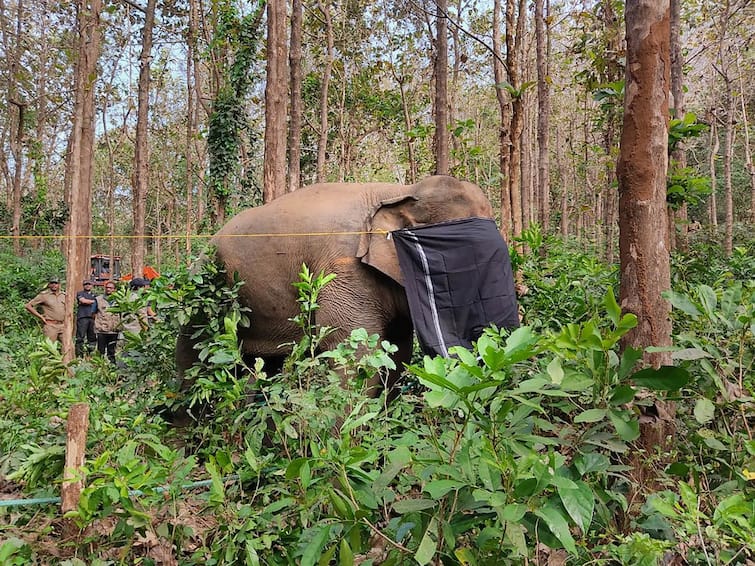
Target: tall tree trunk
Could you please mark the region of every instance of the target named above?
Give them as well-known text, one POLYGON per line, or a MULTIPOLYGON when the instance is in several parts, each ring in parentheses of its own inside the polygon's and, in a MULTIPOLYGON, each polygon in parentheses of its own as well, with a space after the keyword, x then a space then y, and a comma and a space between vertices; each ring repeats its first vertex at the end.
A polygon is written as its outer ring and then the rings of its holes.
MULTIPOLYGON (((559 226, 561 237, 565 241, 569 234, 569 216, 568 197, 569 193, 567 181, 567 172, 565 167, 563 154, 564 150, 564 144, 558 143, 555 148, 556 169, 560 186, 560 226, 559 226)), ((556 124, 556 139, 560 140, 564 139, 561 130, 561 124, 556 124)))
POLYGON ((316 168, 316 182, 324 182, 326 178, 325 164, 326 160, 328 142, 329 120, 329 87, 332 74, 332 68, 334 60, 334 33, 332 20, 329 3, 328 5, 329 0, 319 0, 318 5, 324 19, 326 39, 326 59, 322 73, 320 95, 320 122, 317 159, 316 168))
POLYGON ((140 55, 140 69, 138 85, 138 97, 135 154, 134 161, 133 222, 132 258, 131 269, 134 277, 141 277, 144 269, 146 243, 145 239, 146 213, 146 206, 149 181, 149 147, 148 138, 151 54, 153 39, 156 0, 147 0, 144 26, 142 32, 142 47, 140 55))
MULTIPOLYGON (((624 120, 618 164, 620 237, 620 299, 623 310, 637 315, 638 325, 623 340, 623 346, 645 347, 652 346, 663 347, 671 345, 670 304, 660 295, 670 288, 670 259, 667 247, 666 180, 668 161, 669 23, 669 0, 628 0, 626 6, 626 30, 627 54, 624 120)), ((670 352, 645 353, 646 362, 656 367, 671 362, 670 352)))
POLYGON ((412 121, 410 113, 410 109, 405 87, 406 79, 406 75, 399 75, 395 67, 392 67, 393 73, 399 87, 401 97, 402 111, 404 122, 408 167, 407 172, 408 176, 407 183, 414 184, 417 180, 417 163, 415 155, 414 144, 412 139, 408 133, 412 128, 412 121))
POLYGON ((711 188, 711 192, 708 203, 709 223, 712 228, 712 232, 714 235, 718 224, 717 215, 718 217, 717 204, 717 178, 716 163, 718 154, 720 147, 718 127, 718 118, 715 113, 715 111, 711 111, 709 145, 710 145, 709 162, 709 173, 711 188))
POLYGON ((739 98, 741 106, 742 118, 742 123, 744 135, 744 145, 745 169, 749 176, 750 180, 750 199, 749 222, 755 226, 755 165, 753 162, 749 131, 749 122, 747 108, 747 103, 745 99, 745 89, 743 73, 741 67, 741 54, 738 50, 736 59, 737 65, 737 72, 739 80, 739 98))
POLYGON ((286 25, 286 0, 270 0, 267 5, 267 64, 265 96, 264 173, 263 202, 269 202, 286 192, 286 160, 288 77, 287 66, 286 25))
POLYGON ((505 70, 502 56, 500 16, 501 10, 501 0, 494 0, 492 33, 493 37, 493 63, 494 79, 496 87, 496 93, 500 116, 499 143, 500 191, 501 232, 509 242, 512 234, 512 213, 510 187, 508 178, 509 172, 510 148, 510 109, 509 102, 505 88, 505 70))
POLYGON ((725 125, 723 151, 723 161, 725 221, 724 251, 727 257, 731 255, 733 251, 733 229, 734 219, 733 196, 732 169, 734 154, 735 122, 735 107, 734 96, 731 81, 726 78, 724 92, 725 114, 725 125))
POLYGON ((515 237, 521 235, 523 223, 522 196, 522 182, 521 159, 522 146, 521 141, 524 124, 524 92, 520 75, 520 65, 526 18, 526 0, 507 0, 505 42, 506 40, 506 63, 509 81, 513 94, 511 100, 511 114, 509 170, 509 192, 511 199, 512 223, 512 232, 515 237))
POLYGON ((544 0, 535 0, 536 54, 538 104, 537 127, 537 135, 538 153, 537 168, 538 172, 537 181, 538 220, 545 234, 549 233, 550 217, 549 135, 550 123, 549 54, 549 33, 548 29, 549 3, 544 0))
POLYGON ((11 107, 16 109, 14 124, 14 132, 11 133, 11 141, 10 146, 14 161, 14 168, 12 180, 12 216, 11 233, 13 237, 13 247, 15 255, 21 255, 21 230, 22 208, 22 199, 23 185, 22 181, 24 157, 23 153, 24 139, 24 127, 26 104, 16 100, 11 100, 11 107))
POLYGON ((24 157, 24 125, 26 108, 27 104, 21 100, 18 92, 17 85, 21 71, 20 65, 24 50, 22 38, 23 6, 23 1, 19 0, 16 9, 16 19, 15 44, 10 51, 8 86, 8 97, 9 109, 14 108, 15 112, 11 114, 12 131, 10 135, 10 147, 14 162, 14 168, 12 180, 12 212, 11 233, 13 237, 13 248, 16 255, 21 255, 21 239, 22 195, 23 185, 22 181, 24 157))
POLYGON ((435 173, 444 175, 449 173, 449 143, 448 120, 448 44, 447 17, 447 0, 436 0, 436 27, 434 73, 435 77, 435 100, 434 104, 435 114, 435 140, 434 144, 435 156, 435 173))
POLYGON ((92 223, 91 218, 93 148, 94 144, 94 84, 100 47, 100 15, 102 8, 101 0, 80 0, 77 4, 78 35, 77 40, 77 57, 75 65, 74 104, 73 121, 69 146, 70 154, 67 161, 66 184, 70 216, 65 231, 66 266, 67 281, 66 312, 62 345, 65 362, 73 358, 74 307, 75 293, 84 278, 89 277, 92 223))
MULTIPOLYGON (((661 295, 671 287, 669 251, 667 245, 666 183, 668 163, 668 99, 670 75, 669 40, 669 0, 627 0, 625 13, 627 54, 623 128, 617 170, 619 187, 620 297, 621 310, 637 315, 637 326, 622 339, 622 347, 646 348, 651 346, 666 348, 671 345, 670 305, 661 295)), ((646 419, 640 424, 639 449, 629 456, 638 492, 652 472, 647 464, 646 454, 656 450, 665 451, 674 432, 674 404, 655 401, 655 416, 646 412, 646 419)), ((672 363, 669 351, 644 352, 644 362, 654 367, 672 363)), ((637 503, 643 500, 642 493, 631 493, 637 503)))
POLYGON ((185 227, 185 254, 187 258, 191 256, 192 246, 192 237, 194 230, 194 198, 195 176, 194 168, 195 148, 195 140, 197 129, 197 121, 198 95, 198 78, 199 68, 197 63, 198 21, 198 0, 189 0, 189 15, 187 31, 186 87, 187 101, 185 153, 186 173, 186 204, 185 227))
MULTIPOLYGON (((680 36, 681 19, 680 17, 682 0, 670 0, 670 9, 671 13, 670 24, 671 85, 671 94, 673 101, 673 116, 677 119, 683 119, 685 114, 684 95, 684 78, 683 67, 684 61, 680 36)), ((671 209, 669 231, 670 249, 673 250, 677 245, 680 250, 688 250, 688 237, 687 206, 684 202, 676 213, 671 209), (676 220, 680 221, 677 239, 676 220)), ((672 167, 682 171, 687 165, 686 150, 680 142, 671 155, 672 167)))
POLYGON ((303 111, 302 96, 302 25, 303 14, 302 0, 292 0, 292 8, 290 30, 291 28, 289 55, 290 87, 290 96, 291 102, 288 141, 288 191, 292 192, 301 186, 301 132, 303 111))

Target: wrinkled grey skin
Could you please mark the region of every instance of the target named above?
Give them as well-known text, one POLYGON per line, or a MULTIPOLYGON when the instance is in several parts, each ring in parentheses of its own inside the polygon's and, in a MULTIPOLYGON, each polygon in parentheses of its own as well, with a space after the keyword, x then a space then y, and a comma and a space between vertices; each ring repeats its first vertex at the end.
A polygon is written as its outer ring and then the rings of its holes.
MULTIPOLYGON (((217 248, 217 262, 225 265, 229 278, 235 272, 247 283, 240 288, 240 301, 251 310, 249 328, 239 329, 244 353, 250 357, 278 358, 289 353, 279 345, 300 341, 302 331, 289 320, 298 314, 297 293, 292 283, 297 281, 302 264, 306 264, 312 273, 334 273, 337 277, 321 291, 316 323, 339 329, 326 339, 323 348, 330 349, 347 337, 353 329, 362 327, 399 347, 394 359, 399 370, 389 377, 388 387, 392 386, 403 364, 411 358, 413 330, 394 245, 385 234, 397 229, 469 217, 493 218, 491 205, 478 186, 449 177, 433 176, 413 185, 378 183, 361 184, 333 183, 313 185, 285 195, 266 205, 246 210, 234 217, 219 231, 211 242, 217 248)), ((193 331, 186 327, 178 338, 177 363, 180 376, 197 358, 189 337, 193 331)), ((369 390, 376 395, 383 384, 376 384, 369 390)))

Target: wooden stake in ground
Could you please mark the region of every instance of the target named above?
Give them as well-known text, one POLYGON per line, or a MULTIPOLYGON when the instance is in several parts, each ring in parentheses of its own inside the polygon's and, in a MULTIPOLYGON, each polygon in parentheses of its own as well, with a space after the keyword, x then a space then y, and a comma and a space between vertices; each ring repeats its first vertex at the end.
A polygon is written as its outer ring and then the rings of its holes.
POLYGON ((67 430, 65 462, 61 492, 61 509, 64 514, 77 508, 80 494, 84 483, 80 478, 81 468, 84 464, 88 426, 89 405, 85 403, 76 403, 70 409, 67 424, 67 430))

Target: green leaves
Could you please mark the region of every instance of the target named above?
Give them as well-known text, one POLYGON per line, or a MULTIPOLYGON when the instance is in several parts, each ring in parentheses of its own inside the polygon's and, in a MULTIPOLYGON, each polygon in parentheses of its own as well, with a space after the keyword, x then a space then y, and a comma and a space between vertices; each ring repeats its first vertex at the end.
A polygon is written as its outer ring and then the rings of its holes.
POLYGON ((657 369, 651 368, 646 368, 635 373, 631 378, 636 385, 647 388, 654 391, 673 391, 678 390, 685 386, 689 381, 690 376, 688 371, 682 368, 674 366, 663 366, 657 369))

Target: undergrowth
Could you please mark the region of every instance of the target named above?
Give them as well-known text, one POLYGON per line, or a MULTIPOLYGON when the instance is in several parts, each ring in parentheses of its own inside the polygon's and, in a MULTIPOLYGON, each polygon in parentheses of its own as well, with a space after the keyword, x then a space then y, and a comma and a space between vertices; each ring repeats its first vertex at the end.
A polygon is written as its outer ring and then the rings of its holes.
POLYGON ((240 356, 237 334, 247 319, 236 298, 240 282, 229 288, 217 266, 165 278, 149 291, 161 321, 130 341, 118 367, 97 356, 65 366, 55 345, 28 333, 26 341, 0 336, 0 345, 12 341, 27 364, 7 352, 0 361, 15 378, 0 380, 0 485, 12 498, 54 497, 60 490, 67 408, 77 401, 91 404, 84 491, 77 509, 61 519, 55 505, 1 507, 0 564, 466 564, 744 564, 755 559, 755 443, 753 439, 753 292, 751 255, 734 256, 731 270, 712 264, 709 281, 690 258, 675 271, 675 288, 668 296, 674 308, 674 367, 639 370, 640 350, 619 351, 618 340, 637 323, 632 315, 622 314, 615 300, 616 273, 589 257, 548 242, 544 254, 531 234, 532 255, 520 258, 530 292, 522 298, 526 325, 511 333, 489 327, 471 351, 457 349, 451 359, 420 357, 407 369, 409 387, 394 401, 364 396, 365 384, 391 370, 393 346, 359 329, 334 350, 321 353, 318 345, 331 330, 311 324, 319 293, 331 278, 302 268, 298 283, 302 336, 279 373, 240 356), (658 398, 674 402, 676 436, 662 455, 640 443, 640 421, 658 398), (207 327, 198 331, 200 362, 189 375, 191 387, 174 383, 173 349, 177 330, 202 311, 207 327), (630 464, 638 454, 656 470, 652 483, 638 484, 630 464), (162 416, 183 406, 197 419, 185 428, 169 427, 162 416))

